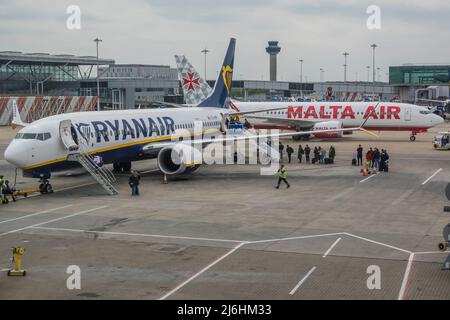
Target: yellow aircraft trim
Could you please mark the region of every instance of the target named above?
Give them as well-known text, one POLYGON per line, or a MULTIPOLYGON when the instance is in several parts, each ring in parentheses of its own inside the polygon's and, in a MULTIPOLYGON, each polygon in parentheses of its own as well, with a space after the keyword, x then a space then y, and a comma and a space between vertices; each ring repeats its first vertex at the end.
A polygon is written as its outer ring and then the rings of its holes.
MULTIPOLYGON (((127 147, 137 145, 150 143, 159 141, 163 141, 168 139, 167 135, 166 137, 160 137, 156 138, 133 142, 112 147, 108 147, 88 152, 89 155, 101 153, 109 151, 116 150, 127 147)), ((21 169, 25 170, 29 170, 48 165, 60 162, 67 160, 67 157, 52 160, 38 164, 21 169)), ((218 129, 214 129, 212 130, 208 130, 201 133, 186 134, 184 135, 172 136, 172 139, 176 139, 189 137, 196 136, 202 134, 209 134, 221 131, 218 129)))

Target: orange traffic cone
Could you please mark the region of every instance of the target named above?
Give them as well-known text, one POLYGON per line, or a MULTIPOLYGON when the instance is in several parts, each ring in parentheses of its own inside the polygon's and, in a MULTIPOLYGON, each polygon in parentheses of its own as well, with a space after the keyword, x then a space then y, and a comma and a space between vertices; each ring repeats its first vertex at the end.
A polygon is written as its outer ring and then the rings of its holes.
POLYGON ((365 177, 369 176, 368 172, 365 168, 363 171, 363 176, 365 177))
POLYGON ((164 177, 163 184, 167 185, 168 184, 168 180, 167 175, 164 175, 164 177))

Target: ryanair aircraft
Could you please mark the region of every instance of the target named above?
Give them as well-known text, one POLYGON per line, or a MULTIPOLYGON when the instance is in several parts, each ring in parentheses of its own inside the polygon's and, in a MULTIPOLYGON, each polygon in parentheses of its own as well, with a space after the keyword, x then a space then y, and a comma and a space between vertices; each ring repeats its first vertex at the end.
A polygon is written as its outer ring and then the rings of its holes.
MULTIPOLYGON (((237 112, 229 110, 227 101, 231 89, 236 39, 231 39, 225 59, 214 89, 205 100, 195 107, 186 107, 163 109, 129 110, 69 113, 48 117, 29 124, 23 123, 16 107, 13 113, 13 125, 24 127, 6 149, 5 158, 8 162, 23 170, 26 176, 50 178, 51 173, 79 168, 80 164, 69 155, 78 153, 101 157, 103 164, 115 164, 129 171, 132 162, 146 159, 157 158, 159 169, 167 175, 173 175, 193 172, 204 163, 192 161, 185 154, 195 153, 194 143, 201 147, 216 142, 235 141, 241 139, 257 139, 259 136, 247 134, 245 137, 223 136, 229 116, 237 116, 254 112, 237 112), (192 140, 194 144, 183 142, 182 139, 192 140), (202 129, 197 132, 197 123, 201 124, 202 129)), ((307 131, 298 133, 283 133, 268 135, 264 137, 275 137, 311 134, 307 131)), ((345 129, 321 130, 325 132, 339 132, 345 129)), ((360 130, 360 128, 346 128, 345 131, 360 130)))

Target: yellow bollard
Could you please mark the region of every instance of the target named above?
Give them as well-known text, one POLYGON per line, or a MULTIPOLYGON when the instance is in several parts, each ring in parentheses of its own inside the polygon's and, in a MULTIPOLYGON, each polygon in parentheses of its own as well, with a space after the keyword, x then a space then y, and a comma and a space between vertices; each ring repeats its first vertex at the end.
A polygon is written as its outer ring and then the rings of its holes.
POLYGON ((23 256, 25 252, 25 248, 23 247, 13 247, 15 248, 11 248, 13 255, 14 269, 9 270, 8 272, 8 276, 10 276, 21 277, 26 276, 26 271, 21 269, 22 256, 23 256))

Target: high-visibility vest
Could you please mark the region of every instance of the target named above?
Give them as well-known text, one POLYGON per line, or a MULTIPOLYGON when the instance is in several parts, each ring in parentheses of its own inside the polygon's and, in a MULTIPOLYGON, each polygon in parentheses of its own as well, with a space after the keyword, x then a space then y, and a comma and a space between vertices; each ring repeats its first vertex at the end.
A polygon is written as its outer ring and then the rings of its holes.
POLYGON ((287 177, 287 173, 285 168, 281 169, 280 169, 279 173, 279 177, 282 179, 286 179, 287 177))

